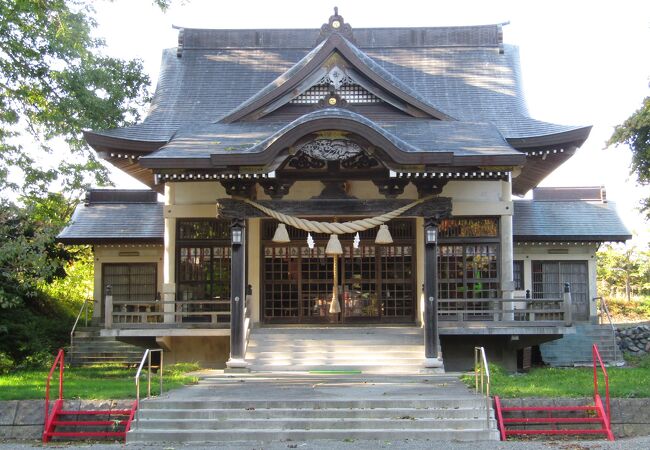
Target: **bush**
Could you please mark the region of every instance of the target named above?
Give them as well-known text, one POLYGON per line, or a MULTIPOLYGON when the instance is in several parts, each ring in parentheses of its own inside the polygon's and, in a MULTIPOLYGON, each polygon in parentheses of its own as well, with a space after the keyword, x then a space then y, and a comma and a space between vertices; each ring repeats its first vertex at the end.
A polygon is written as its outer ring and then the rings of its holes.
POLYGON ((3 309, 0 315, 0 354, 4 354, 13 361, 15 366, 23 368, 48 368, 52 361, 52 355, 56 354, 58 349, 68 345, 69 339, 69 333, 75 318, 55 300, 46 298, 30 299, 29 305, 3 309))
POLYGON ((9 373, 14 367, 14 362, 12 358, 8 355, 6 353, 0 352, 0 375, 9 373))
POLYGON ((628 301, 623 299, 613 298, 608 299, 607 303, 610 313, 614 318, 614 320, 623 318, 635 320, 650 320, 650 298, 647 297, 640 300, 636 300, 628 301))

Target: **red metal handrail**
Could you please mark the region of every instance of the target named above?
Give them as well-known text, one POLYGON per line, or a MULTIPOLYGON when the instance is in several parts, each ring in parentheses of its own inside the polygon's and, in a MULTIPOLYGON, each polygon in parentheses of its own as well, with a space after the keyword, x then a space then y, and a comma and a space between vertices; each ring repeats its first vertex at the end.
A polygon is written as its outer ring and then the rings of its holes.
POLYGON ((60 349, 54 361, 47 377, 46 383, 45 404, 45 420, 43 438, 43 442, 47 442, 48 437, 46 433, 50 431, 53 420, 55 416, 55 410, 61 407, 61 404, 63 400, 64 367, 64 350, 60 349), (55 405, 51 415, 49 409, 50 391, 51 379, 58 364, 59 370, 59 389, 57 402, 55 405))
POLYGON ((609 383, 608 374, 604 364, 599 353, 597 345, 593 343, 592 349, 593 363, 594 385, 594 398, 597 402, 600 398, 598 386, 598 381, 597 362, 600 367, 603 373, 604 380, 605 384, 605 388, 606 414, 605 419, 607 422, 607 427, 611 429, 611 413, 610 402, 609 383))

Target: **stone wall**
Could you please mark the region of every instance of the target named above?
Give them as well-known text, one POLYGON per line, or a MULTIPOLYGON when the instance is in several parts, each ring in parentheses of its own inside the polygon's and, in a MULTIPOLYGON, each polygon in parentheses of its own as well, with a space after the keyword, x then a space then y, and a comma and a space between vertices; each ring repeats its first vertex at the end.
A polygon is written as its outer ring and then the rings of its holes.
MULTIPOLYGON (((44 400, 13 400, 11 401, 0 401, 0 442, 11 440, 41 440, 44 423, 44 400)), ((65 400, 63 406, 65 410, 100 410, 123 409, 130 409, 134 400, 121 400, 117 401, 103 400, 65 400)))
POLYGON ((629 355, 640 356, 650 353, 650 325, 642 325, 628 328, 618 328, 616 331, 616 340, 622 352, 629 355))
MULTIPOLYGON (((639 436, 645 436, 650 434, 650 399, 635 399, 611 398, 612 418, 612 429, 614 434, 617 438, 639 436)), ((592 398, 561 399, 541 398, 520 398, 518 399, 501 399, 502 406, 507 407, 536 406, 563 406, 586 405, 594 404, 592 398)), ((575 427, 575 425, 570 425, 570 427, 575 427)), ((565 417, 571 417, 570 414, 565 417)))

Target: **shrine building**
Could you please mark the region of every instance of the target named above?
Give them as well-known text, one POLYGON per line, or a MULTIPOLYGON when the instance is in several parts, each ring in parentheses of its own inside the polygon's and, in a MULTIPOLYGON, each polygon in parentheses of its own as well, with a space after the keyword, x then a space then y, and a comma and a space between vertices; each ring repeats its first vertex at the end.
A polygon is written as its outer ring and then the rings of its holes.
POLYGON ((260 330, 288 328, 295 334, 311 328, 346 328, 349 335, 369 329, 421 334, 421 367, 466 368, 476 345, 485 345, 492 359, 514 368, 523 351, 575 332, 575 324, 594 321, 596 289, 595 253, 602 242, 623 241, 631 237, 601 188, 537 188, 538 184, 576 152, 589 136, 591 126, 555 124, 535 119, 528 114, 522 88, 517 47, 503 43, 502 25, 423 28, 352 28, 336 10, 326 23, 315 29, 231 30, 178 28, 178 47, 164 50, 157 88, 145 120, 131 127, 85 132, 85 138, 101 158, 150 187, 150 191, 97 189, 90 192, 58 239, 65 244, 92 245, 95 259, 94 318, 104 336, 164 348, 166 361, 200 361, 203 365, 243 369, 256 363, 247 354, 248 339, 260 330), (534 190, 531 200, 512 199, 534 190))

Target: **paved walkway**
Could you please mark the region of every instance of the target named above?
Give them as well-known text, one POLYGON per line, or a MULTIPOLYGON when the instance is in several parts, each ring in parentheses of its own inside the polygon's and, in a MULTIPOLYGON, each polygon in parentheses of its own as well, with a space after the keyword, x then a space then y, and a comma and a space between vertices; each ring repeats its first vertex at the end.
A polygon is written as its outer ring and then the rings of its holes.
POLYGON ((622 439, 612 442, 602 440, 594 441, 579 440, 527 441, 498 442, 490 441, 465 443, 453 442, 434 442, 426 440, 393 441, 361 440, 348 441, 314 440, 306 442, 297 441, 285 442, 261 442, 257 441, 241 442, 232 442, 215 445, 170 444, 166 445, 156 444, 147 445, 139 444, 101 444, 79 443, 72 444, 66 443, 59 444, 51 443, 44 446, 37 442, 22 442, 0 443, 0 450, 21 449, 66 448, 64 449, 80 448, 97 450, 138 449, 150 450, 155 449, 212 450, 216 448, 232 450, 285 450, 289 449, 310 450, 332 450, 336 449, 353 450, 376 450, 380 449, 395 450, 418 450, 422 449, 433 450, 439 449, 450 450, 625 450, 641 450, 650 449, 650 436, 622 439))

